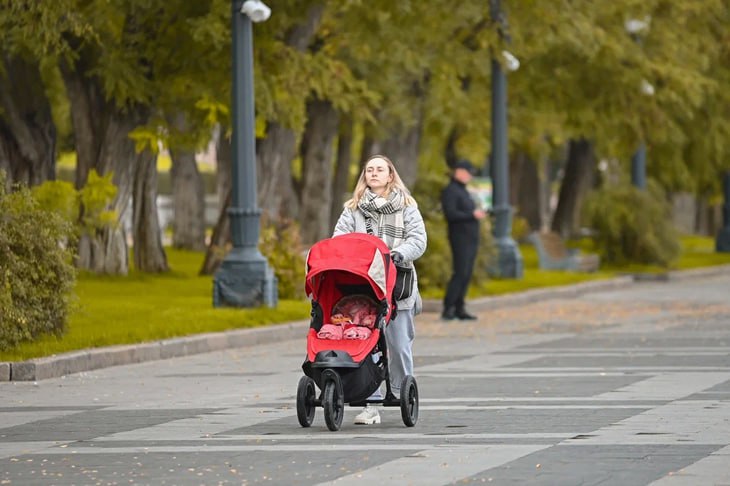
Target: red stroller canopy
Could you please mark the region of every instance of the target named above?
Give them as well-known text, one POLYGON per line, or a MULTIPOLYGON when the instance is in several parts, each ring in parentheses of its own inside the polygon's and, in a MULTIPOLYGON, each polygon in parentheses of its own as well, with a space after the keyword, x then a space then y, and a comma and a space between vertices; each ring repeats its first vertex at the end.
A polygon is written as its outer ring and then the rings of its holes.
POLYGON ((337 273, 344 271, 360 277, 369 283, 378 300, 386 299, 390 308, 396 276, 395 267, 390 258, 390 251, 385 243, 377 237, 361 233, 349 233, 320 241, 313 245, 307 257, 306 293, 316 301, 320 300, 323 289, 323 283, 328 272, 333 271, 337 273))

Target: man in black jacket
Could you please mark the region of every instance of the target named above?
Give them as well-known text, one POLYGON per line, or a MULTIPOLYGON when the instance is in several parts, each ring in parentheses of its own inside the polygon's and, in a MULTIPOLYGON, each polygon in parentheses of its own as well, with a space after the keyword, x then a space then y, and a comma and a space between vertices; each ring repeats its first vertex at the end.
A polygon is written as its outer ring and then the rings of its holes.
POLYGON ((466 188, 466 184, 472 179, 475 169, 469 161, 461 160, 454 165, 453 175, 450 182, 442 192, 441 197, 443 211, 448 224, 448 237, 452 253, 453 273, 449 282, 444 300, 442 319, 447 320, 459 319, 464 320, 473 320, 477 318, 465 310, 465 298, 471 278, 479 244, 479 221, 485 217, 486 213, 478 208, 466 188))

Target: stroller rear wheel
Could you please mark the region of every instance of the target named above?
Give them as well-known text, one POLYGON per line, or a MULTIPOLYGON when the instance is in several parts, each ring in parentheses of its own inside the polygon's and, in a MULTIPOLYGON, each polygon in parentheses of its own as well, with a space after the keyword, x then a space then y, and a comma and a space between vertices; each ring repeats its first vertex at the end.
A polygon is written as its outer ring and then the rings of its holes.
POLYGON ((315 402, 316 398, 315 384, 313 379, 307 376, 303 376, 299 382, 297 392, 297 401, 296 405, 297 409, 297 415, 299 422, 302 427, 310 427, 314 419, 316 408, 315 402))
POLYGON ((417 423, 419 412, 419 403, 417 383, 414 377, 410 375, 408 375, 403 379, 400 391, 400 401, 401 413, 404 424, 408 427, 413 427, 417 423))
POLYGON ((324 392, 322 404, 324 409, 324 414, 326 425, 330 431, 336 431, 340 429, 344 414, 344 396, 341 382, 338 375, 335 372, 328 373, 325 382, 324 392))

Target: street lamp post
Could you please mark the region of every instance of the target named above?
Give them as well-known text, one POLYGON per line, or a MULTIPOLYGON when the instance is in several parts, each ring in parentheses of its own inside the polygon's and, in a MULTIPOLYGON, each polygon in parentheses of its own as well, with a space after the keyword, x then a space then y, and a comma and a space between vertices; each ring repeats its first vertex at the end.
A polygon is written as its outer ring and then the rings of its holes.
MULTIPOLYGON (((509 203, 508 139, 507 134, 507 86, 506 75, 494 52, 491 63, 492 95, 492 148, 490 168, 493 184, 493 211, 495 220, 493 231, 498 252, 496 268, 491 269, 493 273, 502 278, 523 278, 523 260, 517 245, 511 236, 512 220, 512 208, 509 203)), ((506 27, 501 9, 500 0, 490 0, 490 12, 492 20, 500 24, 500 35, 505 36, 506 27)))
POLYGON ((646 189, 646 145, 642 141, 638 148, 632 157, 631 164, 631 176, 632 184, 637 188, 641 190, 646 189))
MULTIPOLYGON (((631 177, 632 185, 641 190, 645 190, 647 185, 646 144, 642 141, 632 157, 631 162, 631 177)), ((651 18, 646 16, 644 19, 630 19, 625 22, 624 27, 627 32, 638 46, 642 44, 640 34, 649 30, 651 18)), ((644 80, 641 86, 641 91, 644 95, 651 96, 654 94, 654 88, 648 81, 644 80)))
POLYGON ((723 184, 724 201, 723 212, 723 227, 718 234, 716 241, 716 252, 730 252, 730 169, 724 173, 723 184))
POLYGON ((228 213, 230 220, 233 246, 214 275, 213 306, 253 307, 263 305, 275 308, 278 298, 277 283, 272 270, 258 248, 260 229, 260 210, 257 205, 255 142, 255 112, 253 82, 253 46, 252 23, 267 20, 271 10, 261 1, 232 0, 232 129, 232 152, 233 156, 232 173, 232 201, 228 213))

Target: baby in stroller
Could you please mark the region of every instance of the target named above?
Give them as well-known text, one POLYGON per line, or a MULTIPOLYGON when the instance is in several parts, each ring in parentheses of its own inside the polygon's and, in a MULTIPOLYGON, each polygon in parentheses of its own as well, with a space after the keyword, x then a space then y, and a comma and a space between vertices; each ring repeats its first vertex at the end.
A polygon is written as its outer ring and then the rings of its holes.
POLYGON ((326 425, 332 431, 339 430, 344 414, 344 405, 361 406, 370 403, 378 403, 384 406, 399 406, 405 426, 414 426, 418 417, 418 393, 415 377, 408 375, 402 380, 400 398, 396 398, 391 389, 388 368, 387 344, 383 332, 396 311, 393 299, 396 271, 387 246, 377 237, 359 233, 351 233, 321 241, 312 247, 307 258, 306 290, 312 301, 312 315, 307 340, 307 357, 302 366, 305 375, 300 380, 297 392, 297 416, 302 427, 308 427, 313 423, 316 407, 323 406, 326 425), (370 396, 379 388, 384 380, 386 384, 385 398, 375 399, 370 396), (315 386, 321 390, 318 396, 315 386))

